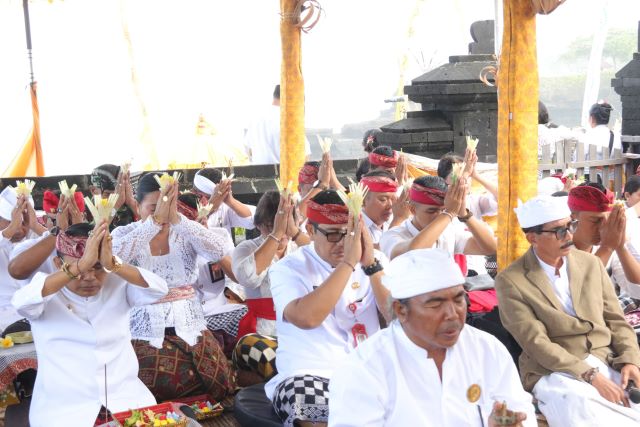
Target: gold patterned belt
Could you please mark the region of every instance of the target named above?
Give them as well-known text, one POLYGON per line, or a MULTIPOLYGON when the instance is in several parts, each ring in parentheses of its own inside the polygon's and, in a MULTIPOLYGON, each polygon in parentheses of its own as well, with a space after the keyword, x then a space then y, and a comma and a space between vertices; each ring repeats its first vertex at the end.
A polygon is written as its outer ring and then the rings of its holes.
POLYGON ((158 304, 163 303, 172 302, 185 299, 189 299, 195 296, 195 291, 192 285, 185 285, 180 287, 170 288, 166 296, 159 300, 153 304, 158 304))

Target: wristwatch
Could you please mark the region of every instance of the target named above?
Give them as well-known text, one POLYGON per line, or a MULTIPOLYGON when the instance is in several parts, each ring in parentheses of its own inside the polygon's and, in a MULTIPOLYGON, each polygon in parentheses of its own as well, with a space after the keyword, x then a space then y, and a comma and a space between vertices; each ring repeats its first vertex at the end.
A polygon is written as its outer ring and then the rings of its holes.
POLYGON ((322 181, 319 180, 317 180, 313 183, 312 188, 318 188, 324 191, 328 189, 328 186, 320 182, 322 181))
POLYGON ((374 262, 370 265, 365 267, 366 266, 361 266, 361 267, 366 276, 371 276, 376 273, 381 271, 385 268, 380 264, 380 261, 376 258, 374 258, 374 262))
POLYGON ((103 266, 103 270, 108 273, 116 273, 122 268, 123 264, 122 260, 116 255, 112 255, 112 264, 113 266, 111 270, 106 268, 107 267, 103 266))
POLYGON ((473 215, 473 213, 468 209, 466 209, 466 214, 463 216, 458 216, 458 220, 463 223, 466 223, 473 215))
POLYGON ((53 236, 57 236, 60 232, 61 230, 59 226, 54 226, 49 230, 49 234, 53 236))

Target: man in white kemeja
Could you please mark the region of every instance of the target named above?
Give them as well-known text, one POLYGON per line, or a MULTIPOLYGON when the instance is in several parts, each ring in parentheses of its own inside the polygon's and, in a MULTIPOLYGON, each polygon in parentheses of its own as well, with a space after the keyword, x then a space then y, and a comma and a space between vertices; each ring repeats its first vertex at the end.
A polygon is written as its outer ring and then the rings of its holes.
POLYGON ((354 347, 379 330, 378 305, 385 314, 388 294, 381 281, 382 266, 375 258, 383 255, 374 251, 372 241, 361 220, 354 226, 346 207, 335 191, 327 190, 316 195, 307 206, 307 232, 313 242, 292 253, 270 267, 269 274, 278 334, 278 348, 276 354, 277 375, 265 385, 266 396, 273 400, 275 410, 287 426, 326 425, 329 399, 328 386, 333 370, 354 347))
POLYGON ((14 188, 7 186, 0 194, 0 332, 8 326, 22 318, 11 305, 11 299, 15 292, 20 286, 19 282, 10 275, 8 267, 11 253, 18 244, 26 240, 35 238, 46 232, 46 228, 40 225, 37 221, 32 198, 17 194, 14 188))
POLYGON ((515 417, 509 425, 537 426, 531 396, 522 388, 515 365, 506 348, 493 336, 465 324, 466 305, 463 276, 450 254, 440 249, 420 249, 408 252, 395 258, 388 266, 382 280, 391 293, 395 318, 389 327, 379 332, 357 348, 335 372, 329 385, 331 395, 329 413, 329 426, 419 426, 424 427, 495 426, 496 402, 505 402, 509 411, 522 411, 511 415, 515 417))
POLYGON ((167 283, 155 274, 122 262, 112 254, 111 240, 106 223, 102 222, 92 230, 89 224, 76 224, 58 235, 56 245, 58 257, 55 262, 60 271, 51 274, 37 273, 30 283, 16 292, 12 302, 18 312, 30 320, 38 357, 38 371, 30 411, 30 426, 37 427, 89 426, 94 424, 102 405, 115 412, 156 404, 154 397, 138 378, 138 362, 132 346, 129 325, 130 307, 152 303, 167 294, 167 283))

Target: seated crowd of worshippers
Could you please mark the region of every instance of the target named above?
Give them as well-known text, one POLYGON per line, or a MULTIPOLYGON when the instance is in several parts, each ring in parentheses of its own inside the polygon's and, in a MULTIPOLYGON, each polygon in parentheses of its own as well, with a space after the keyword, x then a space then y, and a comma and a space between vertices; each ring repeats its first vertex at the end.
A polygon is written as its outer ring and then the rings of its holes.
POLYGON ((370 131, 362 142, 368 155, 358 166, 357 180, 368 189, 359 215, 352 215, 340 194, 346 189, 337 178, 329 152, 318 162, 306 162, 299 172, 298 194, 268 190, 253 207, 234 198, 231 178, 211 167, 197 172, 187 192, 180 192, 177 181, 164 186, 154 173, 142 174, 134 189, 129 172, 115 165, 101 165, 92 172, 90 192, 103 197, 119 196, 109 219, 93 218, 81 195, 45 190, 42 216, 35 211, 33 199, 9 186, 0 193, 0 328, 6 332, 31 328, 39 360, 29 415, 31 426, 93 426, 100 413, 113 413, 204 393, 220 402, 244 386, 261 383, 283 425, 380 426, 535 426, 541 413, 550 426, 638 425, 640 410, 630 397, 640 382, 640 350, 634 328, 640 324, 640 212, 640 176, 628 179, 621 204, 601 184, 554 177, 566 191, 537 195, 514 210, 531 248, 496 277, 489 267, 498 249, 494 230, 484 219, 497 216, 497 186, 476 172, 477 154, 469 148, 463 156, 444 155, 435 174, 409 179, 405 156, 376 142, 377 131, 370 131), (233 227, 255 229, 257 237, 234 244, 233 227), (477 277, 490 277, 491 286, 473 286, 477 277), (483 186, 481 195, 470 191, 472 180, 483 186))

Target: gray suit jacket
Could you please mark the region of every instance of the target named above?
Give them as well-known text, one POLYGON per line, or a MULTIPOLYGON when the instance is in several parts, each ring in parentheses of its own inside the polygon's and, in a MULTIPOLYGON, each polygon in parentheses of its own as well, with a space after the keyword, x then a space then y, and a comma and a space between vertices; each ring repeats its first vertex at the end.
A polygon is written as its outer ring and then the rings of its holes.
POLYGON ((523 350, 519 360, 521 379, 526 390, 531 391, 538 380, 543 376, 555 372, 563 372, 578 379, 591 367, 583 360, 591 353, 617 370, 630 363, 640 366, 640 351, 635 333, 625 320, 610 280, 600 260, 591 254, 573 248, 567 257, 570 291, 577 317, 573 317, 564 311, 545 272, 540 265, 531 247, 528 252, 513 263, 496 277, 496 283, 501 319, 506 329, 512 334, 523 350))

